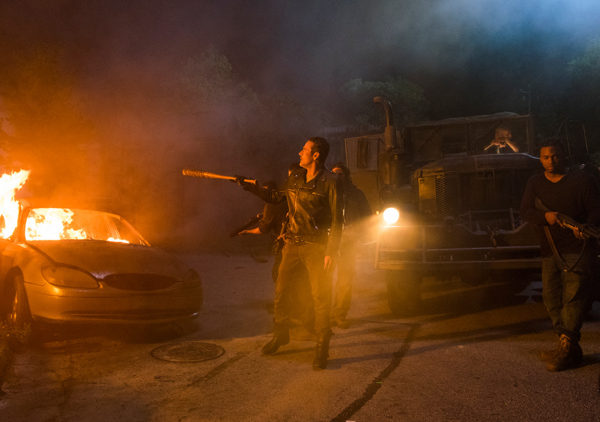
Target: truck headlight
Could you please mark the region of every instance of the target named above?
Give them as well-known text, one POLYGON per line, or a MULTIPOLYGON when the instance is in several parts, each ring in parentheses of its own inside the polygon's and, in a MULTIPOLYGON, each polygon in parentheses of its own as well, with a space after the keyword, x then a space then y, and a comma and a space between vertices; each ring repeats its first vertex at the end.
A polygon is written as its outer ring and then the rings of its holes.
POLYGON ((396 224, 398 222, 400 215, 399 210, 395 208, 391 207, 389 207, 384 210, 382 214, 385 224, 390 225, 396 224))

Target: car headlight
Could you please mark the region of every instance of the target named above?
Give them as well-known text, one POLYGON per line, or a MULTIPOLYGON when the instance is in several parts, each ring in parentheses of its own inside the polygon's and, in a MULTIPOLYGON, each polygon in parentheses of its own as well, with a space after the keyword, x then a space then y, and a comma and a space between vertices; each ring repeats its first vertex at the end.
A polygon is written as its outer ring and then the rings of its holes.
POLYGON ((392 225, 397 223, 401 214, 397 208, 390 207, 384 210, 382 214, 383 220, 387 225, 392 225))
POLYGON ((94 289, 99 287, 97 280, 90 274, 81 270, 65 266, 47 266, 42 269, 42 275, 47 282, 53 285, 61 287, 94 289))

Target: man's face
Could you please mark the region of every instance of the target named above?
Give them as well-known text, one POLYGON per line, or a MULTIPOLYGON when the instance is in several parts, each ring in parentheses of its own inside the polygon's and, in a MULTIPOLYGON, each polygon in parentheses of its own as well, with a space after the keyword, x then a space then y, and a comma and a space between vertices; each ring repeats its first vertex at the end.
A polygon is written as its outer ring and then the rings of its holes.
POLYGON ((314 143, 311 141, 307 141, 302 149, 299 153, 300 159, 299 165, 304 168, 308 168, 315 160, 319 153, 313 153, 313 147, 314 143))
POLYGON ((550 146, 552 147, 542 147, 540 150, 540 161, 544 169, 548 173, 561 173, 563 170, 562 162, 562 158, 559 151, 556 147, 550 146))
POLYGON ((507 141, 511 141, 512 137, 511 131, 506 129, 497 129, 495 133, 495 140, 501 143, 502 145, 506 144, 507 141))

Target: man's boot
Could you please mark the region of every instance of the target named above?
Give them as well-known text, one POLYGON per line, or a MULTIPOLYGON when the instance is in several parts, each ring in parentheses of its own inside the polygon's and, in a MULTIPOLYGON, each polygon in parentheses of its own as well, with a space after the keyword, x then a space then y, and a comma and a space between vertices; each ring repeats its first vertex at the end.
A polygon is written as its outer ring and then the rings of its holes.
POLYGON ((325 369, 327 365, 328 354, 329 348, 329 344, 332 333, 330 331, 325 334, 318 337, 316 346, 315 351, 315 357, 313 361, 313 369, 317 370, 321 369, 325 369))
MULTIPOLYGON (((541 361, 546 363, 554 360, 557 354, 561 349, 560 342, 559 338, 559 344, 556 349, 548 350, 539 352, 539 357, 541 361)), ((581 362, 583 355, 582 350, 580 346, 577 342, 572 343, 572 353, 572 357, 575 364, 579 364, 581 362)))
POLYGON ((558 349, 552 354, 547 356, 546 366, 547 370, 553 372, 571 368, 576 366, 582 361, 582 352, 581 348, 576 340, 572 339, 565 334, 561 334, 560 336, 558 349))
POLYGON ((289 331, 288 327, 276 326, 274 329, 274 333, 273 337, 269 342, 264 345, 262 349, 262 353, 266 355, 270 355, 275 354, 279 347, 289 343, 289 331))
POLYGON ((557 345, 554 349, 541 351, 538 354, 539 359, 543 362, 545 363, 549 362, 553 360, 555 355, 557 354, 560 349, 560 335, 558 340, 559 340, 557 345))
POLYGON ((540 351, 539 354, 539 358, 541 361, 546 363, 552 361, 558 350, 559 349, 553 349, 551 350, 540 351))

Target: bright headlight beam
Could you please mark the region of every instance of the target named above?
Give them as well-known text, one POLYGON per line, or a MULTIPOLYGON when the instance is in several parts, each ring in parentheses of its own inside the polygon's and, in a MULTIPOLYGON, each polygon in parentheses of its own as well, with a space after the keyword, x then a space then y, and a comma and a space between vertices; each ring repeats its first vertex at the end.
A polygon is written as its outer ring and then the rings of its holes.
POLYGON ((385 209, 383 212, 383 218, 385 223, 389 225, 391 225, 397 223, 399 219, 400 214, 398 209, 392 207, 385 209))

